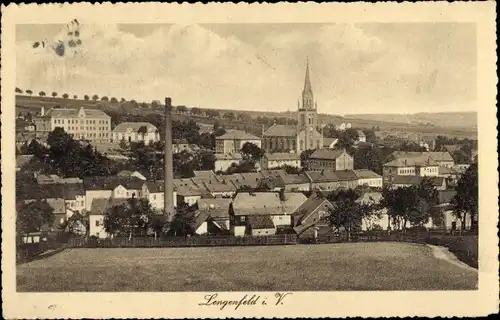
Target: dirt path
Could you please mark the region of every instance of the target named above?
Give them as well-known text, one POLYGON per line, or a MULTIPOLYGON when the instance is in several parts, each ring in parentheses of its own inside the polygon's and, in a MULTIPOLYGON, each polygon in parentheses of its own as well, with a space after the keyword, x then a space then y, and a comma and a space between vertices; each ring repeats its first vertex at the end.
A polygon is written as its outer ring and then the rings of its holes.
POLYGON ((426 245, 431 248, 433 256, 438 259, 444 260, 452 264, 462 268, 465 269, 471 270, 477 273, 479 271, 478 270, 472 267, 461 261, 452 253, 446 248, 445 247, 430 245, 426 245))

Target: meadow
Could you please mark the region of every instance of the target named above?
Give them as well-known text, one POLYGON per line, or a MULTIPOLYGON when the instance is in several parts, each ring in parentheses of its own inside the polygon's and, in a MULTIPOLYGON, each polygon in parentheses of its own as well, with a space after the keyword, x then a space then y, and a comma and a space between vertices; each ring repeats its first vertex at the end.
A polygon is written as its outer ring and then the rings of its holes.
POLYGON ((474 290, 477 286, 477 272, 434 257, 432 249, 423 244, 395 243, 346 243, 338 244, 242 247, 178 248, 132 248, 68 249, 51 257, 17 266, 17 291, 26 292, 101 291, 270 291, 278 290, 297 291, 386 290, 474 290))

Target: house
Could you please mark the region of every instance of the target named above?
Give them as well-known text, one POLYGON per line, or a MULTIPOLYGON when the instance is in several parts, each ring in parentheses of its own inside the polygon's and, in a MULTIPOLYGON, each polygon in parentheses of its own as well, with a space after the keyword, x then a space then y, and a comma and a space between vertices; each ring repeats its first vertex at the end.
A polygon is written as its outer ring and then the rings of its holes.
POLYGON ((31 131, 31 132, 35 131, 36 128, 34 123, 32 122, 19 119, 17 119, 15 124, 15 128, 16 132, 23 131, 31 131))
POLYGON ((193 227, 195 233, 200 235, 211 234, 228 234, 230 229, 229 214, 229 209, 232 199, 217 198, 219 199, 199 199, 197 205, 198 209, 196 212, 195 221, 193 227))
POLYGON ((47 138, 48 140, 48 133, 50 132, 40 132, 37 131, 33 132, 17 132, 15 135, 16 142, 16 146, 17 148, 21 148, 24 146, 29 146, 34 140, 38 143, 43 146, 48 147, 47 138))
MULTIPOLYGON (((387 208, 382 208, 375 212, 369 216, 363 217, 361 221, 361 231, 378 230, 386 230, 391 229, 391 224, 390 219, 387 213, 387 208)), ((378 205, 383 198, 381 192, 364 192, 356 201, 357 203, 369 205, 378 205)))
POLYGON ((261 160, 261 168, 265 170, 267 169, 280 168, 278 167, 289 166, 299 168, 301 167, 301 162, 300 155, 296 153, 292 153, 288 152, 288 153, 282 152, 284 153, 265 153, 261 160))
POLYGON ((245 187, 253 189, 257 188, 261 182, 264 178, 261 172, 249 172, 247 173, 240 173, 228 175, 218 175, 217 178, 220 181, 224 180, 229 181, 238 189, 245 187))
POLYGON ((335 171, 340 170, 353 170, 353 157, 347 153, 345 149, 319 149, 314 151, 309 158, 307 166, 309 170, 318 170, 316 171, 327 170, 335 171))
POLYGON ((111 136, 111 117, 101 110, 95 109, 85 109, 81 107, 77 109, 53 108, 45 112, 43 107, 40 115, 33 118, 37 132, 43 132, 47 133, 52 131, 57 127, 61 128, 75 139, 84 139, 96 143, 110 142, 111 136))
MULTIPOLYGON (((228 198, 232 197, 237 190, 235 186, 231 181, 225 180, 222 176, 220 181, 216 179, 211 179, 203 181, 203 185, 213 197, 217 197, 218 198, 223 197, 228 198)), ((193 177, 193 181, 195 181, 193 177)))
POLYGON ((118 177, 127 178, 134 177, 144 181, 148 180, 147 179, 143 174, 138 171, 134 171, 122 170, 124 171, 120 171, 117 175, 118 177))
POLYGON ((281 175, 280 176, 285 191, 294 192, 305 192, 310 191, 310 181, 306 174, 305 173, 295 174, 289 174, 285 172, 285 174, 281 175))
POLYGON ((110 235, 105 231, 104 222, 104 218, 106 211, 110 208, 114 206, 119 205, 126 203, 127 199, 97 198, 93 199, 90 207, 89 218, 89 236, 94 236, 100 238, 106 238, 110 235))
POLYGON ((357 130, 358 138, 358 142, 361 142, 366 143, 366 136, 362 130, 357 130))
POLYGON ((130 143, 131 142, 138 142, 143 141, 147 145, 156 142, 160 141, 160 135, 158 130, 155 126, 148 122, 124 122, 119 124, 113 129, 112 133, 111 142, 115 143, 119 143, 123 141, 130 143))
MULTIPOLYGON (((401 175, 403 176, 395 176, 392 181, 391 187, 394 188, 414 186, 419 186, 422 181, 424 177, 418 176, 407 176, 401 175)), ((447 190, 447 180, 443 177, 428 177, 434 187, 438 190, 447 190)))
POLYGON ((59 199, 64 202, 65 214, 67 210, 72 212, 68 212, 68 217, 75 212, 83 213, 85 209, 85 193, 83 188, 83 184, 79 183, 75 184, 48 184, 42 185, 33 183, 29 185, 24 186, 22 190, 16 190, 19 194, 19 198, 22 202, 27 203, 38 200, 51 201, 59 199))
POLYGON ((293 224, 293 228, 297 235, 302 238, 307 237, 317 238, 319 229, 329 229, 328 218, 333 207, 332 203, 317 193, 313 193, 292 215, 293 224))
POLYGON ((375 188, 382 188, 383 184, 383 181, 382 176, 374 172, 367 169, 358 169, 353 171, 358 178, 358 185, 362 186, 365 185, 375 188))
POLYGON ((307 199, 302 193, 274 192, 241 192, 236 195, 230 208, 231 233, 236 236, 251 235, 270 235, 275 234, 277 230, 282 228, 286 229, 292 227, 291 214, 297 210, 307 199))
POLYGON ((88 212, 91 208, 92 202, 94 198, 130 198, 135 197, 139 198, 142 197, 142 188, 144 181, 141 179, 134 176, 126 177, 113 176, 109 177, 110 176, 103 177, 97 176, 95 177, 84 177, 83 181, 85 192, 85 197, 86 209, 88 212))
POLYGON ((429 160, 435 163, 439 166, 448 167, 454 167, 454 162, 453 158, 449 152, 414 152, 398 151, 394 151, 389 157, 388 161, 399 159, 409 159, 413 158, 418 160, 415 161, 424 161, 429 160))
POLYGON ((193 151, 190 144, 189 144, 187 140, 183 139, 174 139, 172 144, 173 152, 174 154, 179 153, 185 151, 190 153, 194 152, 193 151))
POLYGON ((358 178, 353 170, 338 171, 322 170, 320 171, 306 171, 305 173, 311 182, 311 191, 315 190, 318 191, 332 191, 336 190, 340 188, 349 189, 354 189, 358 184, 358 178))
POLYGON ((234 154, 215 154, 215 159, 216 157, 214 168, 215 166, 214 171, 217 172, 224 172, 228 170, 234 163, 235 165, 239 164, 242 159, 242 157, 240 153, 236 153, 234 154))
POLYGON ((338 142, 338 138, 323 138, 323 147, 325 148, 334 149, 338 142))
POLYGON ((428 156, 424 155, 425 156, 415 157, 398 158, 394 160, 388 162, 383 165, 383 180, 384 184, 391 184, 395 176, 400 176, 404 175, 413 176, 439 176, 439 167, 438 163, 428 156))
POLYGON ((45 200, 53 210, 54 218, 53 224, 46 226, 48 230, 46 231, 52 231, 50 232, 58 231, 60 225, 64 224, 72 213, 68 212, 65 201, 63 198, 50 198, 45 200))
POLYGON ((197 184, 190 179, 174 179, 174 189, 176 190, 177 200, 177 205, 184 203, 190 206, 196 204, 199 199, 204 198, 213 198, 213 197, 203 184, 197 184))
POLYGON ((248 142, 254 144, 260 148, 261 146, 261 139, 255 136, 244 131, 236 130, 229 130, 224 134, 220 136, 216 137, 216 146, 215 146, 217 154, 230 155, 237 153, 239 153, 244 144, 248 142))
MULTIPOLYGON (((145 181, 142 186, 142 198, 147 199, 151 205, 152 208, 157 211, 164 211, 164 180, 157 180, 155 181, 145 181)), ((177 194, 174 189, 173 196, 173 204, 174 208, 177 207, 177 194)))
POLYGON ((438 199, 437 204, 430 209, 431 215, 431 220, 427 227, 438 229, 443 229, 451 231, 460 230, 466 230, 470 229, 471 225, 471 216, 469 213, 465 213, 463 220, 455 215, 453 209, 452 200, 456 194, 456 190, 443 190, 438 192, 438 199))

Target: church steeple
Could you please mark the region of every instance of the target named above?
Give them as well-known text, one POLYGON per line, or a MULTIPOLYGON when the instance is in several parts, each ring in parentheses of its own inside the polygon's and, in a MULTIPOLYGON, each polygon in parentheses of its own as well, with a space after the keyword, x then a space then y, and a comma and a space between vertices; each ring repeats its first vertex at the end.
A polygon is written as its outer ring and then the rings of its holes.
POLYGON ((302 94, 302 108, 307 109, 314 109, 314 102, 312 88, 310 80, 308 59, 307 58, 306 65, 306 72, 305 77, 304 88, 302 94))

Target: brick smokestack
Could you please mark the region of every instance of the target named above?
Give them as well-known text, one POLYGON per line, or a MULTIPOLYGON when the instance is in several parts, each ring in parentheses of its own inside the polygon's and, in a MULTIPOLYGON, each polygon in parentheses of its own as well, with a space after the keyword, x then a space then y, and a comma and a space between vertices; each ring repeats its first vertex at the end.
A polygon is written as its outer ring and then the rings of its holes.
POLYGON ((171 221, 174 215, 173 188, 173 162, 172 139, 172 106, 170 97, 166 97, 165 100, 165 137, 164 164, 164 213, 168 221, 171 221))

